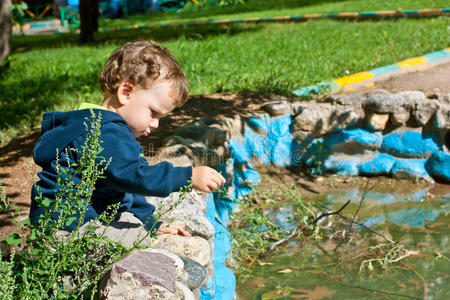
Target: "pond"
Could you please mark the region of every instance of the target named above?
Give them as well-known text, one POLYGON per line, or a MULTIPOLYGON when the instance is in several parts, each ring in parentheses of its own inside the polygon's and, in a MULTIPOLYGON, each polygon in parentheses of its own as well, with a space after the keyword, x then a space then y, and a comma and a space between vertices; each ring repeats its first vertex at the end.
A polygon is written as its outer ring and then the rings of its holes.
MULTIPOLYGON (((381 235, 377 235, 358 225, 353 226, 349 235, 349 224, 335 226, 343 219, 335 215, 322 222, 320 238, 306 241, 291 241, 285 246, 281 247, 265 260, 260 260, 252 266, 244 276, 237 277, 237 291, 238 299, 444 299, 450 299, 449 279, 450 275, 449 249, 450 217, 450 186, 443 184, 430 185, 423 182, 401 181, 390 179, 372 179, 368 184, 372 189, 363 197, 366 180, 356 177, 341 178, 332 176, 317 182, 310 182, 309 187, 316 188, 321 192, 313 191, 297 178, 289 178, 304 189, 302 195, 305 201, 316 201, 336 211, 350 199, 350 203, 341 213, 352 218, 358 210, 356 221, 373 229, 389 239, 396 241, 396 245, 389 244, 381 235), (350 238, 342 240, 345 235, 350 238), (388 259, 394 260, 389 264, 388 259), (347 180, 347 184, 341 183, 347 180)), ((291 210, 287 204, 281 201, 267 210, 273 221, 291 230, 295 225, 289 223, 291 210)), ((286 183, 286 178, 281 177, 281 181, 286 183)), ((271 185, 266 182, 266 187, 271 185)), ((264 189, 264 178, 262 184, 264 189)))

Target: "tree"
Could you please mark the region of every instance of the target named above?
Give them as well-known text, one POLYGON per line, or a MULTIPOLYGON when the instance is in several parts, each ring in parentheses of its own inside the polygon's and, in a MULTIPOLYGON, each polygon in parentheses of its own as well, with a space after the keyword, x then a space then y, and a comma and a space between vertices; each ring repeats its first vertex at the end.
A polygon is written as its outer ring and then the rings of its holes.
POLYGON ((94 42, 94 34, 98 29, 99 4, 99 0, 79 0, 80 22, 80 43, 94 42))
POLYGON ((0 65, 9 55, 11 51, 11 47, 12 25, 12 11, 11 0, 1 0, 0 3, 0 65))

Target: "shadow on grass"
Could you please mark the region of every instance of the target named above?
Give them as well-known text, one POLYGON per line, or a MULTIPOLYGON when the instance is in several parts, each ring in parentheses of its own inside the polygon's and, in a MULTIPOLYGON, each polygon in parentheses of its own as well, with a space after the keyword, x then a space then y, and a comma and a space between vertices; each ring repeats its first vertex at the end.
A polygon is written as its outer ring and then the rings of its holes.
POLYGON ((80 87, 97 82, 98 72, 85 72, 82 76, 73 76, 69 77, 67 74, 59 75, 43 75, 38 78, 29 78, 12 82, 4 85, 0 83, 1 98, 0 105, 0 110, 2 113, 2 118, 0 118, 0 129, 5 129, 9 127, 18 127, 22 125, 27 125, 32 127, 41 116, 43 112, 53 109, 56 104, 63 103, 65 99, 60 99, 60 95, 65 92, 71 90, 78 91, 77 86, 80 87))
MULTIPOLYGON (((96 47, 106 45, 115 44, 119 45, 129 41, 140 39, 152 40, 162 42, 173 40, 183 37, 190 40, 202 40, 211 36, 226 35, 231 36, 246 32, 255 32, 262 28, 262 24, 239 24, 231 26, 229 25, 214 25, 197 26, 186 26, 153 28, 129 29, 102 32, 95 33, 95 42, 85 46, 96 47)), ((75 47, 79 46, 79 34, 68 33, 67 34, 30 36, 13 36, 13 48, 15 53, 21 53, 34 50, 57 48, 75 47)))
POLYGON ((103 27, 122 25, 133 23, 142 23, 166 21, 167 22, 174 22, 178 20, 187 19, 194 21, 198 18, 202 18, 209 17, 209 19, 213 19, 219 15, 227 15, 227 18, 233 18, 233 14, 239 14, 247 12, 254 12, 268 10, 274 10, 303 7, 321 4, 322 3, 336 2, 349 1, 347 0, 276 0, 267 1, 254 0, 250 0, 243 4, 224 6, 218 6, 196 7, 185 8, 177 12, 171 13, 152 12, 130 16, 126 19, 114 19, 110 20, 101 18, 100 23, 103 27))

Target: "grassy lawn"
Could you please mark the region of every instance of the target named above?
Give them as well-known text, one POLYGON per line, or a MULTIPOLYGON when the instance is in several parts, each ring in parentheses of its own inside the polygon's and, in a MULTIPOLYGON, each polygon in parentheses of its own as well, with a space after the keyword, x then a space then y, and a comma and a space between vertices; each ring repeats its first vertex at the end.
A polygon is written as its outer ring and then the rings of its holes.
MULTIPOLYGON (((102 98, 99 91, 98 76, 101 68, 111 51, 126 41, 138 39, 153 39, 168 47, 181 63, 190 81, 191 94, 246 90, 287 94, 300 87, 385 65, 404 59, 449 47, 448 17, 425 19, 406 19, 359 22, 320 20, 297 23, 278 23, 223 25, 212 25, 197 27, 166 28, 114 31, 96 34, 96 44, 78 46, 78 36, 74 34, 29 37, 17 36, 13 38, 14 53, 11 57, 10 68, 0 74, 0 108, 2 115, 0 122, 0 141, 36 126, 43 112, 54 109, 61 110, 73 109, 81 102, 101 103, 102 98)), ((327 5, 347 5, 346 9, 371 4, 379 10, 379 3, 390 3, 383 1, 347 1, 336 3, 325 3, 301 8, 319 13, 327 5)), ((401 8, 433 7, 432 3, 443 7, 443 1, 396 1, 400 3, 415 3, 417 6, 401 8)))
POLYGON ((313 13, 330 13, 334 12, 390 10, 403 9, 442 8, 450 6, 448 0, 400 0, 396 1, 386 0, 301 0, 272 0, 266 1, 250 0, 244 5, 239 5, 224 7, 209 7, 201 8, 193 6, 186 7, 175 13, 150 13, 131 16, 125 19, 112 20, 104 19, 100 20, 100 25, 104 27, 109 27, 129 25, 156 23, 180 22, 201 21, 215 19, 235 19, 251 17, 265 17, 302 15, 313 13))

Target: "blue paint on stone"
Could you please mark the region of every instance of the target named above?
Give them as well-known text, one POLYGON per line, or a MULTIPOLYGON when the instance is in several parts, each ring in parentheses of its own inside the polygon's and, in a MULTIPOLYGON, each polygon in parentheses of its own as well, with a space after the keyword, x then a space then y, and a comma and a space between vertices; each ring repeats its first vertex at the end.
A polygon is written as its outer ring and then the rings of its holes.
MULTIPOLYGON (((423 134, 416 132, 391 133, 383 137, 379 132, 363 129, 348 129, 300 144, 296 142, 291 133, 292 120, 290 114, 276 118, 266 115, 262 118, 247 118, 243 136, 234 138, 228 141, 231 157, 227 162, 227 168, 233 169, 233 178, 230 189, 232 198, 216 193, 210 193, 206 200, 207 209, 206 216, 215 229, 215 244, 214 259, 215 277, 208 279, 206 287, 200 291, 201 300, 220 299, 233 299, 236 281, 233 272, 223 264, 231 251, 230 234, 226 226, 230 213, 238 203, 236 201, 250 193, 261 180, 260 175, 254 168, 254 157, 264 164, 272 164, 278 166, 286 166, 297 165, 301 162, 309 166, 320 166, 322 169, 315 172, 330 171, 340 174, 353 175, 363 174, 368 175, 388 174, 393 175, 405 175, 411 178, 423 178, 431 180, 430 174, 450 181, 450 154, 443 152, 437 132, 423 134), (378 150, 375 157, 368 162, 366 156, 360 154, 344 155, 332 152, 337 149, 345 150, 348 145, 353 146, 347 149, 355 150, 359 145, 362 154, 365 150, 378 150), (409 159, 397 158, 382 151, 404 157, 426 157, 432 155, 429 159, 409 159)), ((433 221, 440 213, 423 208, 398 211, 365 220, 364 224, 368 226, 382 223, 387 220, 400 224, 415 226, 423 225, 424 221, 433 221)), ((384 193, 381 201, 377 195, 370 194, 369 197, 384 205, 396 202, 422 201, 428 190, 422 190, 405 198, 387 197, 384 193)), ((221 171, 225 176, 225 166, 220 166, 221 171)), ((356 199, 354 194, 348 195, 349 199, 356 199)))
POLYGON ((379 153, 375 158, 369 161, 360 163, 357 166, 360 174, 365 175, 388 175, 390 172, 395 161, 394 157, 388 154, 383 153, 379 153))
POLYGON ((258 129, 266 133, 269 131, 270 121, 270 116, 266 114, 263 118, 251 117, 247 119, 246 120, 246 124, 251 128, 255 130, 259 130, 258 129))
POLYGON ((327 171, 331 171, 338 174, 345 175, 358 175, 357 161, 354 159, 347 159, 349 160, 339 158, 339 157, 332 155, 326 159, 324 163, 324 167, 327 171))
POLYGON ((439 136, 437 132, 425 133, 416 132, 408 131, 403 132, 396 132, 386 135, 383 140, 380 151, 387 152, 400 157, 413 158, 421 158, 430 156, 434 152, 440 150, 439 136))
POLYGON ((380 133, 376 132, 369 132, 365 130, 357 128, 359 129, 349 129, 340 131, 340 132, 329 135, 324 138, 324 142, 327 149, 333 149, 334 146, 341 145, 345 143, 350 143, 350 142, 358 144, 365 148, 377 149, 381 146, 382 142, 382 137, 380 133))
POLYGON ((423 178, 432 181, 430 176, 426 170, 425 165, 427 159, 405 159, 397 158, 391 170, 391 175, 397 175, 402 174, 400 175, 406 176, 412 179, 417 178, 423 178))
POLYGON ((434 177, 438 177, 447 181, 450 181, 450 154, 443 151, 437 151, 433 153, 433 154, 428 160, 426 164, 426 168, 430 174, 434 177))
POLYGON ((383 67, 375 68, 368 71, 374 75, 374 77, 386 74, 400 69, 400 66, 396 65, 388 65, 383 67))

